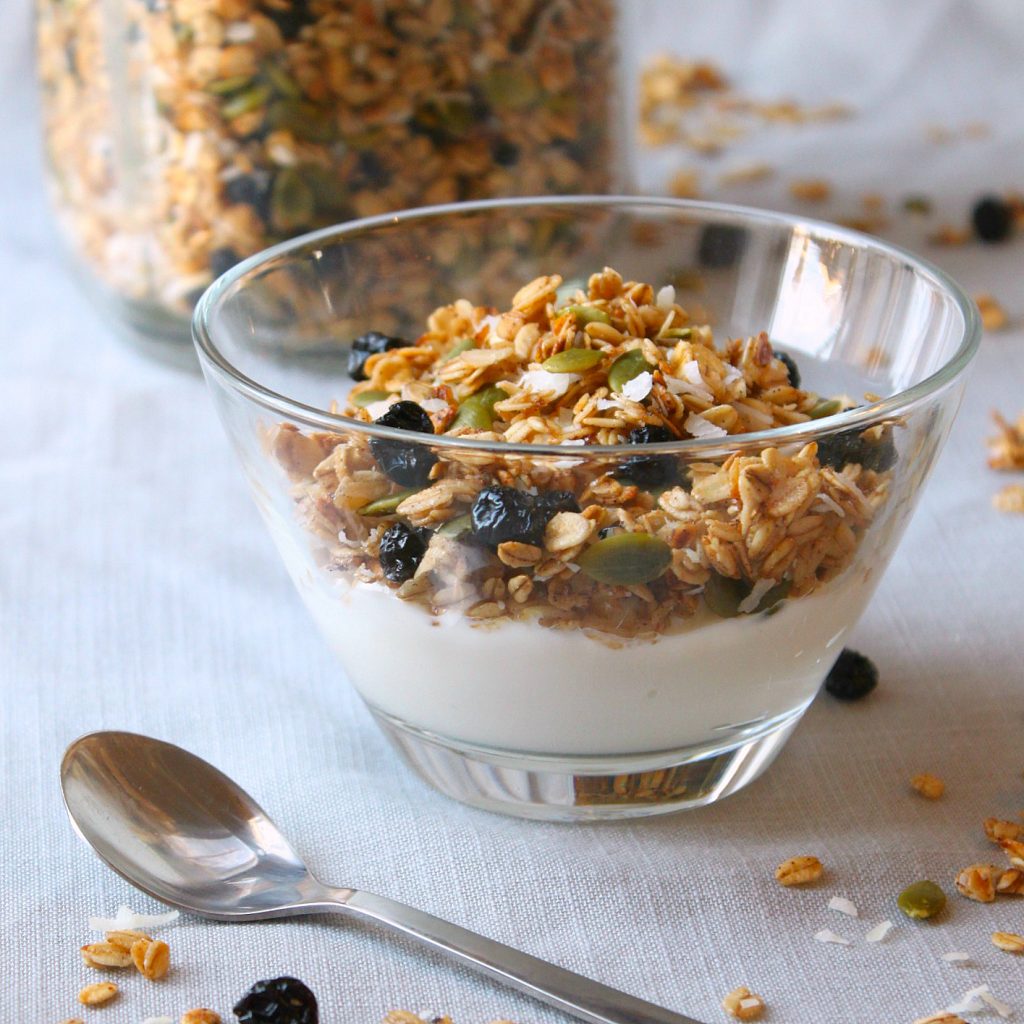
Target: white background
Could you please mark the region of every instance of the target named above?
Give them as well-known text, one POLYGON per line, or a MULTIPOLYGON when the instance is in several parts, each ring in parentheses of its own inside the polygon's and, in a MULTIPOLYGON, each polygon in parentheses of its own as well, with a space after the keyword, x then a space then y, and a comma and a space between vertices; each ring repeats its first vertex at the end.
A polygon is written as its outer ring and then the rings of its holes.
MULTIPOLYGON (((1024 931, 1024 898, 980 906, 951 894, 950 910, 934 925, 902 921, 882 946, 822 947, 810 937, 826 925, 857 940, 873 922, 898 915, 892 900, 905 883, 930 876, 951 892, 956 869, 993 856, 980 831, 981 818, 1024 810, 1023 520, 992 511, 989 496, 1008 480, 983 465, 989 409, 1024 409, 1024 238, 1008 246, 929 250, 924 225, 898 216, 888 235, 925 252, 974 290, 995 291, 1019 326, 984 339, 961 417, 903 545, 853 641, 881 666, 878 694, 854 707, 819 699, 767 777, 714 808, 664 820, 626 825, 569 827, 520 822, 466 809, 433 794, 403 770, 373 727, 301 608, 250 502, 198 378, 148 364, 125 348, 67 277, 42 193, 27 5, 4 0, 0 64, 0 830, 4 891, 0 906, 5 1018, 44 1023, 75 1015, 75 992, 89 978, 77 955, 91 913, 112 912, 120 901, 155 910, 97 862, 72 834, 60 804, 56 767, 65 744, 88 729, 124 726, 185 744, 254 791, 327 880, 382 891, 606 982, 713 1022, 723 1019, 719 998, 740 983, 766 996, 771 1024, 899 1024, 936 1010, 982 980, 1024 1016, 1024 962, 989 945, 992 930, 1024 931), (780 891, 771 872, 784 856, 814 852, 828 866, 825 882, 807 891, 780 891), (933 805, 908 792, 907 779, 923 769, 945 777, 948 796, 933 805), (853 923, 824 908, 835 893, 854 899, 864 919, 853 923), (974 957, 969 966, 943 964, 940 954, 962 948, 974 957)), ((861 193, 930 194, 946 220, 961 221, 978 193, 1024 187, 1024 9, 1019 2, 679 2, 630 4, 639 26, 632 46, 716 59, 749 95, 852 103, 858 117, 819 129, 759 132, 715 166, 762 158, 781 168, 775 182, 711 195, 792 208, 785 186, 792 177, 827 176, 838 189, 824 216, 855 213, 861 193), (946 125, 957 137, 944 147, 926 140, 927 124, 946 125), (961 128, 973 120, 992 126, 987 140, 966 139, 961 128)), ((225 1013, 254 978, 294 972, 319 992, 325 1022, 377 1022, 390 1007, 447 1010, 461 1024, 506 1017, 525 1023, 564 1019, 380 933, 326 921, 226 927, 190 920, 168 932, 175 970, 160 986, 127 976, 122 1000, 88 1017, 119 1024, 206 1004, 225 1013)), ((647 188, 665 169, 641 156, 647 188)), ((392 637, 381 637, 382 672, 392 637)))

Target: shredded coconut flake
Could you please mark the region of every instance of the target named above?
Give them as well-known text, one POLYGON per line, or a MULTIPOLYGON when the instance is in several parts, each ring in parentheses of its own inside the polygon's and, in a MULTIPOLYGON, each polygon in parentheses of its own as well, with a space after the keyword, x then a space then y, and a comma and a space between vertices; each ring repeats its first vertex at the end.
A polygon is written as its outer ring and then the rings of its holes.
POLYGON ((615 398, 602 398, 597 400, 596 405, 596 409, 599 411, 605 411, 616 408, 620 408, 620 404, 615 398))
POLYGON ((942 954, 941 959, 946 962, 953 963, 967 962, 971 959, 970 955, 964 951, 953 951, 942 954))
MULTIPOLYGON (((555 468, 560 469, 570 469, 580 464, 584 460, 574 458, 568 459, 561 459, 553 461, 550 465, 555 468)), ((559 446, 578 447, 586 445, 586 439, 581 438, 579 439, 564 439, 558 442, 559 446)))
POLYGON ((696 413, 691 413, 685 422, 684 427, 690 434, 697 438, 715 438, 727 436, 727 430, 713 423, 696 413))
POLYGON ((438 398, 426 398, 418 404, 428 413, 441 412, 445 411, 448 407, 448 403, 442 399, 438 398))
POLYGON ((981 998, 982 994, 988 992, 988 984, 983 984, 965 992, 958 1001, 947 1008, 947 1012, 958 1014, 963 1013, 977 1012, 985 1009, 985 1004, 981 998))
POLYGON ((744 1009, 750 1009, 756 1006, 760 1006, 760 1000, 752 997, 746 997, 748 998, 741 999, 739 1003, 739 1008, 744 1009))
POLYGON ((865 936, 865 941, 871 943, 875 943, 883 941, 893 927, 893 922, 887 919, 882 921, 867 932, 865 936))
POLYGON ((134 913, 127 905, 120 905, 115 918, 90 917, 89 926, 91 930, 102 932, 116 930, 149 930, 168 925, 176 921, 180 915, 179 911, 173 910, 164 913, 152 915, 134 913))
POLYGON ((840 936, 828 929, 824 929, 814 934, 814 940, 823 943, 829 943, 843 945, 851 945, 850 940, 840 936))
POLYGON ((829 510, 834 512, 842 518, 845 518, 845 513, 841 506, 830 496, 822 492, 818 495, 817 500, 829 510))
POLYGON ((828 905, 830 909, 854 918, 860 917, 858 911, 855 905, 849 900, 843 897, 835 896, 830 899, 828 905))
POLYGON ((548 394, 560 397, 566 393, 572 384, 580 380, 580 375, 569 373, 554 373, 541 369, 525 371, 519 379, 519 386, 534 394, 548 394))
POLYGON ((365 408, 370 417, 375 420, 381 416, 392 404, 390 399, 386 399, 368 404, 365 408))
POLYGON ((1010 1018, 1013 1014, 1013 1008, 1008 1004, 997 998, 990 992, 981 992, 979 995, 981 1000, 994 1010, 1001 1018, 1006 1019, 1010 1018))
POLYGON ((666 375, 665 380, 666 386, 670 393, 677 395, 684 394, 688 394, 706 401, 713 401, 713 394, 705 387, 695 385, 688 381, 682 378, 666 375))
POLYGON ((669 284, 664 286, 657 292, 656 301, 656 305, 661 310, 669 310, 673 305, 675 301, 675 287, 669 284))
MULTIPOLYGON (((744 614, 748 614, 754 611, 758 606, 765 595, 772 587, 776 585, 776 581, 769 579, 760 579, 755 582, 751 591, 738 605, 738 611, 744 614)), ((852 916, 856 916, 855 910, 852 916)))
POLYGON ((243 21, 236 21, 228 24, 225 29, 224 35, 226 40, 231 43, 244 43, 252 41, 256 38, 256 27, 254 23, 243 21))
POLYGON ((642 402, 650 393, 653 386, 653 377, 650 372, 644 371, 622 385, 621 394, 626 398, 634 402, 642 402))
POLYGON ((728 385, 740 380, 744 379, 743 373, 735 367, 730 364, 726 364, 723 373, 723 382, 728 385))

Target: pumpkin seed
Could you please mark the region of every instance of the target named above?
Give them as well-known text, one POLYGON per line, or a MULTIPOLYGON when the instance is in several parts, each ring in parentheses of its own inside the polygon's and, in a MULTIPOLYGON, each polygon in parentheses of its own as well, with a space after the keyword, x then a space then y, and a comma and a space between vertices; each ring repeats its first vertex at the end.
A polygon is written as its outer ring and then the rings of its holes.
POLYGON ((268 110, 268 122, 272 128, 291 131, 300 140, 322 144, 334 141, 338 135, 335 121, 330 114, 313 104, 293 99, 282 99, 273 103, 268 110))
POLYGON ((216 95, 228 95, 236 92, 248 85, 252 84, 253 80, 250 76, 241 75, 213 81, 206 86, 207 91, 216 95))
MULTIPOLYGON (((734 579, 713 573, 705 586, 704 597, 710 610, 721 617, 728 618, 735 617, 741 614, 739 606, 750 594, 753 588, 746 580, 734 579)), ((765 593, 755 609, 746 614, 755 614, 770 611, 789 594, 792 584, 791 580, 784 579, 765 593)))
POLYGON ((291 76, 276 64, 268 63, 263 70, 270 84, 281 96, 292 99, 298 99, 301 95, 301 89, 291 76))
POLYGON ((691 338, 693 334, 693 329, 689 327, 683 328, 672 328, 662 333, 659 338, 677 340, 687 340, 691 338))
POLYGON ((436 531, 438 535, 451 539, 457 539, 472 531, 472 517, 470 513, 465 513, 447 521, 441 526, 436 531))
POLYGON ((584 372, 598 365, 604 358, 604 353, 598 350, 581 348, 571 348, 555 354, 544 361, 541 365, 543 369, 553 373, 577 373, 584 372))
POLYGON ((407 489, 372 501, 358 509, 358 514, 366 516, 380 516, 392 514, 396 511, 401 502, 410 496, 418 492, 418 489, 407 489))
POLYGON ((661 576, 671 563, 672 557, 671 549, 666 542, 651 534, 634 532, 625 532, 611 535, 599 540, 587 548, 578 559, 579 567, 588 575, 602 583, 625 586, 649 582, 661 576))
POLYGON ((608 384, 612 391, 620 392, 625 384, 643 372, 653 369, 645 358, 641 349, 634 349, 621 354, 612 364, 608 373, 608 384))
POLYGON ((447 362, 455 358, 465 352, 475 347, 475 340, 470 337, 458 340, 452 347, 440 360, 441 363, 447 362))
POLYGON ((829 416, 841 411, 842 405, 841 401, 837 399, 821 399, 811 410, 809 414, 812 419, 817 419, 829 416))
POLYGON ((376 402, 386 400, 391 394, 384 390, 366 390, 351 396, 350 400, 352 405, 358 408, 364 408, 376 402))
POLYGON ((930 918, 941 912, 946 903, 946 896, 942 889, 934 882, 927 880, 923 880, 907 886, 897 897, 897 904, 901 911, 909 917, 916 919, 925 919, 930 918))
POLYGON ((570 305, 560 312, 571 312, 575 317, 578 324, 584 325, 594 322, 598 322, 609 325, 611 324, 611 317, 603 310, 593 306, 581 305, 570 305))
POLYGON ((277 230, 285 232, 308 226, 313 219, 315 211, 315 202, 313 192, 294 168, 283 168, 275 177, 272 188, 270 202, 270 217, 272 226, 277 230))
POLYGON ((465 399, 460 405, 456 416, 450 428, 467 427, 478 430, 489 430, 493 424, 495 403, 508 397, 506 392, 495 385, 489 385, 465 399))
POLYGON ((222 104, 221 109, 221 115, 225 120, 230 121, 243 115, 259 109, 270 99, 271 91, 267 85, 255 85, 236 94, 222 104))
POLYGON ((513 110, 521 110, 533 105, 539 94, 539 87, 531 74, 523 68, 512 66, 498 66, 491 69, 483 80, 481 88, 488 101, 495 107, 513 110))

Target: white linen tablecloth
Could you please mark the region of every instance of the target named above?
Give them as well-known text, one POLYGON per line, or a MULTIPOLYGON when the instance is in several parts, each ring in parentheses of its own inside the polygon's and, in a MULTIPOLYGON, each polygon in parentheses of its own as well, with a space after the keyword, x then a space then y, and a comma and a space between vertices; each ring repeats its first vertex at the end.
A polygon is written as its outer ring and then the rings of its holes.
MULTIPOLYGON (((989 496, 1011 478, 985 468, 990 409, 1024 409, 1024 241, 926 252, 974 291, 994 291, 1017 321, 1013 330, 985 337, 960 418, 901 549, 852 642, 879 663, 883 682, 869 701, 847 707, 821 697, 764 779, 718 806, 662 820, 597 826, 539 825, 466 809, 431 792, 398 764, 310 623, 258 518, 198 377, 150 364, 125 347, 68 278, 43 197, 26 1, 6 0, 0 52, 0 740, 0 925, 4 1018, 44 1024, 77 1015, 76 991, 94 979, 77 957, 90 914, 158 909, 101 865, 72 833, 61 805, 56 768, 65 745, 81 733, 106 726, 142 731, 188 746, 236 778, 262 801, 325 879, 385 893, 628 991, 716 1023, 723 994, 743 983, 766 997, 769 1024, 908 1024, 984 981, 1024 1019, 1024 961, 990 945, 992 930, 1024 931, 1024 897, 981 906, 953 894, 956 869, 994 856, 980 829, 984 816, 1015 817, 1024 807, 1023 519, 993 511, 989 496), (906 883, 927 876, 945 885, 951 906, 939 923, 912 924, 896 911, 893 898, 906 883), (810 852, 827 865, 824 882, 806 890, 782 890, 771 877, 778 861, 810 852), (921 770, 944 777, 948 794, 935 804, 910 793, 907 780, 921 770), (863 918, 854 922, 825 908, 830 895, 852 898, 863 918), (863 932, 885 917, 897 925, 884 944, 864 945, 863 932), (848 949, 816 943, 811 936, 826 926, 856 941, 848 949), (940 960, 953 949, 971 953, 964 966, 940 960)), ((715 195, 767 205, 790 206, 786 180, 827 176, 839 192, 824 216, 855 212, 862 192, 930 194, 945 219, 961 220, 978 193, 1024 187, 1024 23, 1019 2, 681 2, 635 5, 637 51, 673 50, 718 61, 748 94, 851 102, 857 117, 818 128, 761 132, 735 146, 729 161, 767 160, 781 168, 776 181, 715 195), (925 138, 929 122, 954 130, 944 147, 925 138), (992 126, 988 138, 968 138, 961 129, 974 120, 992 126)), ((323 919, 232 927, 184 919, 166 933, 175 968, 160 985, 125 976, 123 998, 86 1019, 125 1024, 206 1004, 224 1013, 254 979, 291 972, 319 993, 325 1023, 373 1024, 390 1008, 447 1010, 459 1024, 555 1022, 565 1018, 380 932, 323 919)), ((923 249, 925 226, 897 216, 890 237, 923 249)), ((966 1016, 973 1022, 997 1019, 991 1010, 966 1016)))

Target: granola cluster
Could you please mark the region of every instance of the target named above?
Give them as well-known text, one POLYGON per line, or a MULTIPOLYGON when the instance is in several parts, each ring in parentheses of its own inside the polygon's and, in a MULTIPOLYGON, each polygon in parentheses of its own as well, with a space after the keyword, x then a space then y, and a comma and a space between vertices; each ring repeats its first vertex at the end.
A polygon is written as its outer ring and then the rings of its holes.
POLYGON ((819 444, 734 452, 716 460, 689 462, 648 447, 631 456, 630 447, 693 437, 723 439, 839 411, 841 403, 801 389, 796 363, 773 350, 766 333, 716 346, 709 325, 692 323, 669 286, 659 290, 606 269, 568 295, 557 275, 538 278, 520 289, 504 312, 460 300, 429 315, 426 332, 412 342, 372 333, 356 340, 350 369, 358 379, 342 411, 354 420, 408 429, 409 442, 366 437, 362 432, 302 432, 287 422, 274 429, 269 448, 293 480, 299 516, 324 544, 326 568, 349 579, 385 583, 434 614, 455 608, 472 620, 529 619, 556 628, 588 628, 625 638, 652 638, 705 606, 720 617, 769 611, 781 600, 809 595, 850 566, 862 535, 887 497, 896 456, 891 426, 835 433, 819 444), (431 437, 442 434, 482 442, 542 443, 564 447, 565 456, 455 447, 431 448, 431 437), (623 445, 622 457, 582 458, 589 444, 623 445))
POLYGON ((396 209, 475 198, 607 190, 611 162, 607 116, 614 78, 614 11, 610 0, 568 0, 550 5, 521 0, 483 4, 459 0, 126 0, 113 6, 104 0, 37 0, 40 65, 53 192, 59 216, 80 254, 106 285, 125 298, 184 313, 210 280, 246 255, 303 230, 396 209))

